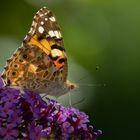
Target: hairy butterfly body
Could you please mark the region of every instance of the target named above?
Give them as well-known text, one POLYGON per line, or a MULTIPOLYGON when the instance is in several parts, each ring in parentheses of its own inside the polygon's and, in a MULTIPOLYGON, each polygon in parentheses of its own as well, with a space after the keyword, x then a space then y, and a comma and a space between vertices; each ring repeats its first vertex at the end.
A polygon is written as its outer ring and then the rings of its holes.
POLYGON ((72 83, 67 80, 67 74, 68 68, 67 63, 67 59, 61 33, 60 28, 53 13, 50 10, 45 7, 44 7, 38 11, 34 17, 32 25, 30 30, 24 39, 22 44, 20 48, 18 48, 11 58, 7 61, 4 72, 3 71, 2 77, 6 86, 17 86, 21 88, 22 89, 27 89, 41 93, 46 93, 47 95, 51 95, 57 97, 58 97, 66 93, 71 90, 75 89, 76 85, 72 83))

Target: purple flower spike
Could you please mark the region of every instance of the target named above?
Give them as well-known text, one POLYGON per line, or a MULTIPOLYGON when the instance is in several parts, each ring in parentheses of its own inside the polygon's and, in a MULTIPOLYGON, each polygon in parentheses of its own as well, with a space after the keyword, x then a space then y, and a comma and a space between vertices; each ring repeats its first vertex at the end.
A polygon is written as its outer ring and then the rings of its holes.
POLYGON ((84 112, 80 112, 78 109, 72 108, 67 108, 63 106, 62 106, 57 102, 48 98, 44 101, 39 94, 40 93, 34 93, 30 91, 23 91, 26 93, 20 93, 20 91, 14 88, 0 87, 0 139, 5 140, 18 140, 16 139, 25 140, 41 140, 45 139, 50 140, 57 140, 55 139, 62 140, 96 140, 97 137, 103 133, 99 130, 95 131, 95 129, 90 125, 89 118, 84 112))

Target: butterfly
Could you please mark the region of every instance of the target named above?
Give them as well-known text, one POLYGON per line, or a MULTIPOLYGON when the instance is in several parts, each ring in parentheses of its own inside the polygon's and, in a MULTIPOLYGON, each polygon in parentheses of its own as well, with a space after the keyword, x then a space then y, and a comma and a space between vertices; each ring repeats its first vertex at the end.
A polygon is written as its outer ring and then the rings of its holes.
POLYGON ((2 75, 3 80, 5 84, 5 86, 11 86, 9 87, 15 86, 19 87, 22 89, 27 89, 33 91, 35 91, 41 93, 45 93, 52 96, 58 97, 70 91, 75 89, 77 86, 76 84, 72 83, 68 80, 67 81, 68 69, 67 58, 62 36, 59 25, 58 24, 54 15, 48 8, 44 7, 43 7, 35 14, 30 30, 27 34, 23 41, 21 45, 12 56, 10 59, 8 59, 2 75))

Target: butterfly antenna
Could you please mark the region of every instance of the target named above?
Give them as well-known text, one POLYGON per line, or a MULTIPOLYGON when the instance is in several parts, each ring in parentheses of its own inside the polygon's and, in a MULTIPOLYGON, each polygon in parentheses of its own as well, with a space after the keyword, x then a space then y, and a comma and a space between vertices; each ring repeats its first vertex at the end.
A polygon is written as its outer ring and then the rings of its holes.
POLYGON ((106 83, 102 84, 88 84, 84 83, 80 83, 77 85, 82 86, 95 87, 106 87, 106 83))

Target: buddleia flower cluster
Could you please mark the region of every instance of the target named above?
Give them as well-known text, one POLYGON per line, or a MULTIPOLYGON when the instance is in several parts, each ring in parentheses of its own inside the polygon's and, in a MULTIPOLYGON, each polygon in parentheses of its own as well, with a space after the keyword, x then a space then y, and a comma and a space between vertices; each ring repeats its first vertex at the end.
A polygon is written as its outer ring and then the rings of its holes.
POLYGON ((54 100, 47 98, 44 101, 39 94, 31 91, 24 91, 24 94, 20 92, 21 91, 15 88, 5 87, 4 87, 2 82, 0 78, 0 139, 3 140, 96 140, 97 137, 102 134, 101 130, 99 130, 95 131, 94 127, 90 124, 88 116, 83 112, 82 112, 75 108, 71 107, 66 108, 59 103, 54 100))

